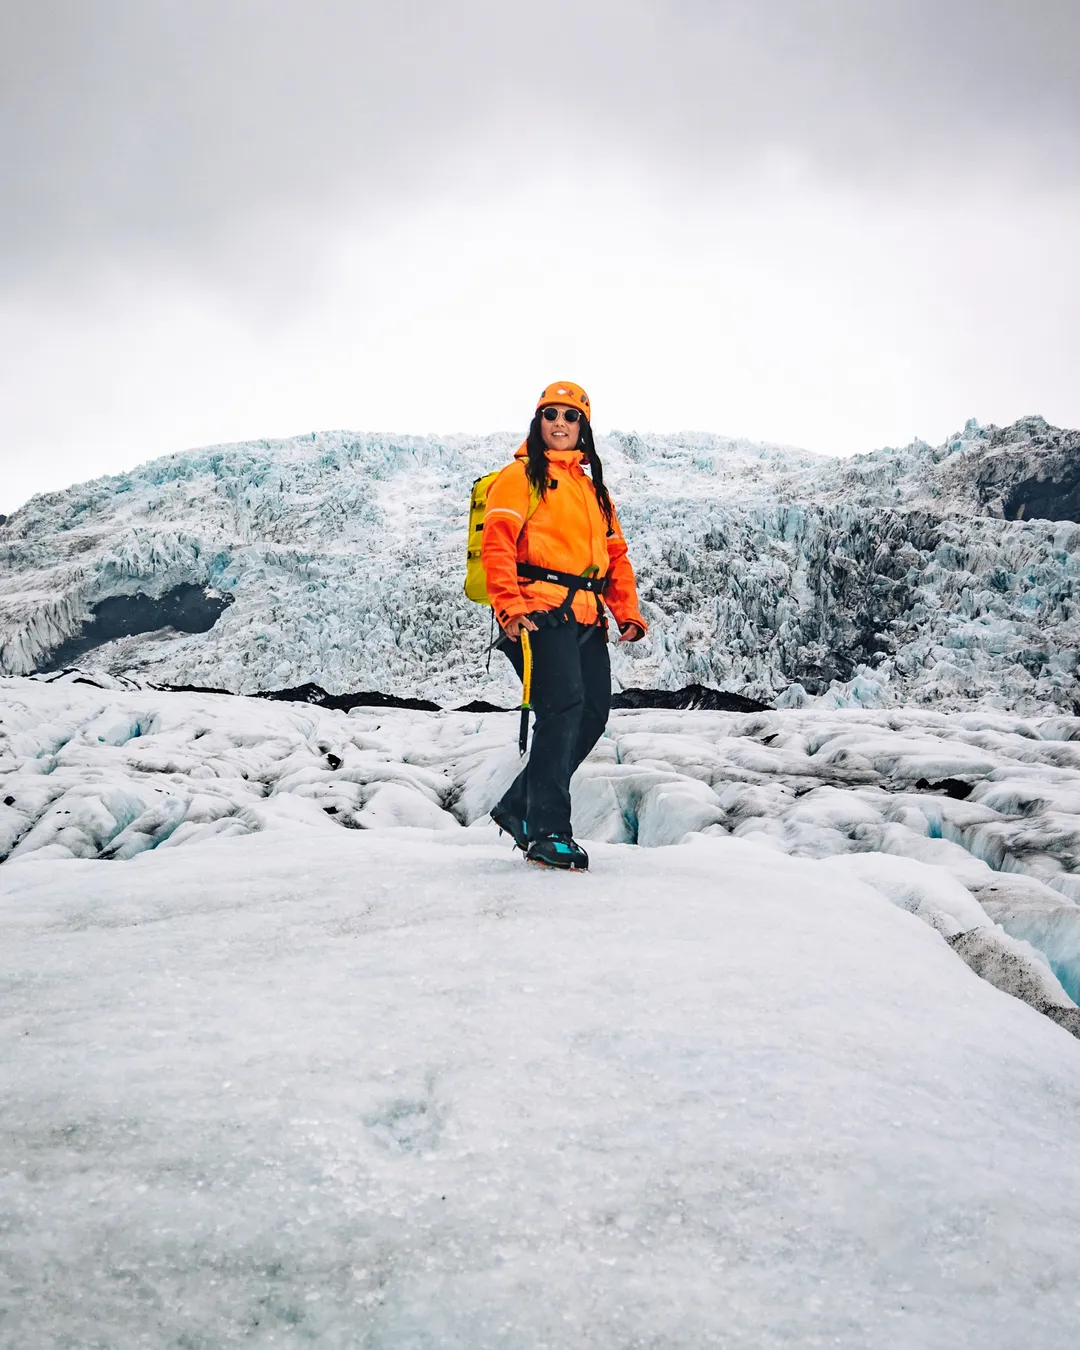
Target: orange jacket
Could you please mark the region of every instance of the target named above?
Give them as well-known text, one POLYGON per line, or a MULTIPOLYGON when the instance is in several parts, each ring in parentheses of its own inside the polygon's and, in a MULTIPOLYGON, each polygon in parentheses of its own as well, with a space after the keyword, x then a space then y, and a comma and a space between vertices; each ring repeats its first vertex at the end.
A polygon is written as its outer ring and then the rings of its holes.
MULTIPOLYGON (((627 555, 627 545, 614 514, 610 531, 600 508, 590 476, 582 470, 583 457, 578 450, 548 451, 549 488, 530 517, 530 488, 526 473, 527 455, 524 443, 488 490, 480 554, 495 615, 501 626, 521 615, 558 608, 567 598, 565 586, 517 577, 517 562, 524 562, 580 576, 591 567, 610 578, 603 598, 621 629, 629 621, 647 628, 639 612, 634 573, 627 555)), ((571 605, 577 620, 586 625, 595 623, 603 616, 599 595, 578 590, 571 605)))

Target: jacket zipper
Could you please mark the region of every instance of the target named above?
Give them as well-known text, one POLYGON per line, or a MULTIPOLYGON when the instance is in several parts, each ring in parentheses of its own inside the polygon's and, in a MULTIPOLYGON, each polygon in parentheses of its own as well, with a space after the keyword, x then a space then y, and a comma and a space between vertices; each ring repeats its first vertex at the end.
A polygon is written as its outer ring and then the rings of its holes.
MULTIPOLYGON (((596 566, 599 574, 599 565, 593 562, 597 552, 595 545, 595 533, 588 495, 585 490, 584 485, 585 474, 578 466, 578 487, 581 494, 589 529, 589 567, 596 566)), ((603 622, 603 609, 599 594, 595 595, 597 614, 597 622, 603 622)), ((606 575, 606 566, 603 571, 606 575)))
POLYGON ((578 482, 578 488, 581 494, 589 529, 589 552, 590 558, 588 566, 598 565, 592 562, 596 555, 594 526, 589 506, 588 496, 584 488, 585 475, 579 467, 577 478, 578 482))

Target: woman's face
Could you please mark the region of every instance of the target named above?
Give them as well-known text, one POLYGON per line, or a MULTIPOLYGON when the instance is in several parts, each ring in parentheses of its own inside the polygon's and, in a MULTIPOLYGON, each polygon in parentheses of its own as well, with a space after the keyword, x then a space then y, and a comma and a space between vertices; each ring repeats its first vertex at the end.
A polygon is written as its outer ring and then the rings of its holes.
POLYGON ((567 422, 564 415, 569 405, 557 405, 548 405, 558 411, 560 417, 555 421, 550 421, 541 416, 540 424, 543 443, 547 449, 558 450, 575 449, 578 445, 580 426, 579 421, 572 424, 567 422))

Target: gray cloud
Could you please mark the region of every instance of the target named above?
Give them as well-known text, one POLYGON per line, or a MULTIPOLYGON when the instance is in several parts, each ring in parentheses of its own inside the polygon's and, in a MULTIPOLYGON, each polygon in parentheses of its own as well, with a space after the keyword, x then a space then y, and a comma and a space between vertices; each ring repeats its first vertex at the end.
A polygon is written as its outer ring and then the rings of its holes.
POLYGON ((800 156, 818 174, 865 182, 931 173, 940 181, 985 164, 1005 176, 1075 183, 1080 177, 1080 101, 1073 66, 1080 43, 1080 7, 1070 0, 657 0, 556 0, 541 4, 400 0, 394 5, 353 0, 94 0, 5 0, 0 21, 0 281, 36 285, 148 251, 186 266, 216 265, 275 213, 312 221, 340 207, 377 217, 450 182, 462 148, 496 139, 504 150, 491 175, 520 174, 533 162, 565 171, 611 149, 704 180, 776 147, 800 156))
POLYGON ((817 170, 862 181, 903 174, 959 172, 973 160, 1019 167, 1025 158, 1061 174, 1075 175, 1080 167, 1080 102, 1073 70, 1080 30, 1080 9, 1068 2, 1011 3, 1006 0, 897 0, 785 0, 767 5, 686 0, 679 7, 679 43, 671 61, 658 45, 661 79, 649 109, 649 124, 686 137, 697 153, 741 147, 751 155, 765 144, 786 147, 806 157, 817 170))

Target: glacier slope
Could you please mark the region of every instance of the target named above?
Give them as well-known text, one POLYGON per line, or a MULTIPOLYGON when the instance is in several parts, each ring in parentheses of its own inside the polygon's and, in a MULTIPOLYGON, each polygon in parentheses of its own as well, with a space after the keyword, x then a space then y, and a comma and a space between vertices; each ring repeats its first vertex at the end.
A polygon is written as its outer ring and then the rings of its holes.
MULTIPOLYGON (((1029 712, 1074 708, 1079 637, 1080 532, 1072 487, 1077 436, 1032 417, 1007 428, 969 426, 942 447, 918 444, 843 461, 708 435, 603 437, 601 450, 639 574, 643 608, 652 626, 647 642, 613 652, 616 677, 623 685, 668 689, 701 682, 770 702, 781 692, 817 694, 869 667, 882 702, 913 700, 943 706, 992 705, 1029 712), (1034 509, 1073 513, 1061 520, 1027 518, 1034 509)), ((337 432, 166 456, 127 473, 34 499, 0 526, 0 673, 23 674, 51 666, 69 644, 93 642, 96 607, 125 596, 148 610, 182 587, 204 587, 212 603, 230 602, 208 632, 179 633, 167 626, 116 638, 96 647, 92 664, 149 681, 250 692, 314 682, 333 692, 370 688, 452 704, 479 697, 505 704, 514 694, 508 667, 497 659, 485 674, 486 619, 460 594, 461 558, 468 489, 473 478, 505 461, 518 439, 385 437, 337 432)))
POLYGON ((1072 1147, 1080 1101, 1080 1044, 969 972, 931 929, 857 879, 729 837, 652 850, 600 844, 592 875, 548 875, 517 866, 489 827, 350 831, 285 823, 274 833, 154 850, 116 867, 81 859, 7 863, 0 872, 6 1071, 0 1151, 3 1338, 12 1345, 227 1345, 520 1350, 560 1347, 774 1350, 794 1344, 889 1350, 1062 1350, 1071 1343, 1080 1285, 1080 1164, 1072 1147))

